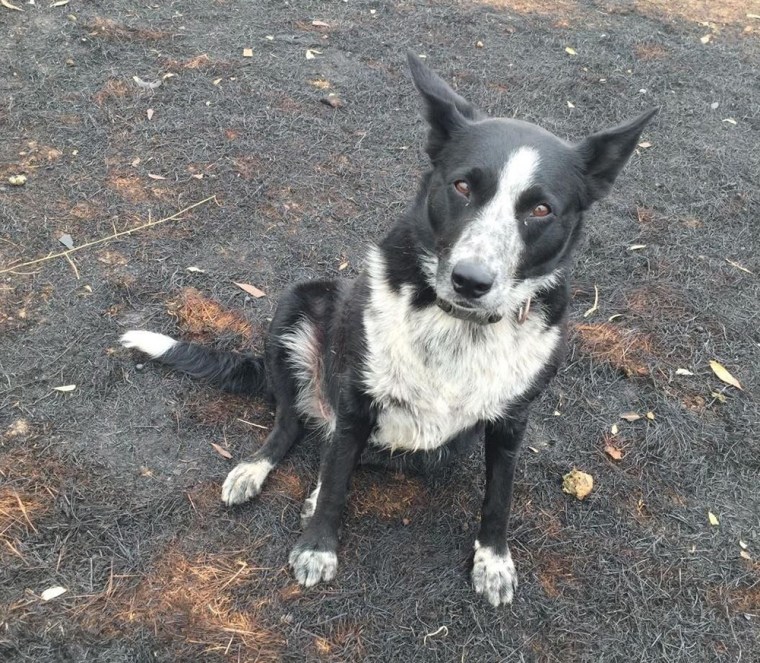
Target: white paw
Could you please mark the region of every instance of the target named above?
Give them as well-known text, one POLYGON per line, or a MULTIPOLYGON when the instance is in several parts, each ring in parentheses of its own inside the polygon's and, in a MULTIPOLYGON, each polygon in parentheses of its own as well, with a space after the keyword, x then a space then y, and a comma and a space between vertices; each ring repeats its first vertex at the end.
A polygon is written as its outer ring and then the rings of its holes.
POLYGON ((473 586, 477 594, 483 594, 492 606, 497 607, 502 604, 510 604, 517 586, 517 578, 515 566, 508 548, 505 555, 499 555, 490 547, 481 545, 476 540, 472 577, 473 586))
POLYGON ((120 343, 127 348, 134 348, 148 355, 154 359, 163 355, 178 343, 175 339, 163 334, 141 330, 132 330, 123 334, 120 339, 120 343))
POLYGON ((321 486, 321 482, 318 482, 316 487, 304 503, 301 512, 301 520, 302 528, 304 528, 315 512, 318 497, 321 486))
POLYGON ((240 504, 258 495, 265 480, 274 465, 265 459, 252 462, 242 463, 236 466, 228 475, 222 487, 222 501, 229 506, 240 504))
POLYGON ((337 556, 335 552, 306 549, 300 549, 296 546, 290 554, 289 563, 294 571, 296 579, 300 584, 306 587, 311 587, 322 581, 329 581, 335 578, 337 571, 337 556))

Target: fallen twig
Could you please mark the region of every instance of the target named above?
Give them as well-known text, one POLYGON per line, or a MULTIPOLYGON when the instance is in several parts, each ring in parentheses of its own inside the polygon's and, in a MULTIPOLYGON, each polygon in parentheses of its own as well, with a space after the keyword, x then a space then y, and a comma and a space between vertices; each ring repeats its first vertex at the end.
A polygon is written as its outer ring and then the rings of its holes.
POLYGON ((0 274, 11 272, 15 270, 37 264, 60 257, 64 257, 70 260, 68 256, 72 253, 86 248, 113 240, 119 237, 129 235, 141 230, 172 220, 189 211, 212 200, 216 200, 216 196, 214 195, 205 199, 183 209, 168 217, 154 221, 151 221, 140 226, 123 231, 115 233, 106 237, 83 244, 59 253, 51 254, 41 258, 0 269, 0 274))

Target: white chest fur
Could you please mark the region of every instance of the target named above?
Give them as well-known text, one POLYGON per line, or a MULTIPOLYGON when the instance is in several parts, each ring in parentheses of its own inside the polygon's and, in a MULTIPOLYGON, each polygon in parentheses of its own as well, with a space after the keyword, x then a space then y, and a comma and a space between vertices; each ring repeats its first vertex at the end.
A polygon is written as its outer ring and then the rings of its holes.
POLYGON ((364 316, 368 354, 364 378, 366 386, 380 412, 372 443, 389 449, 403 451, 436 449, 454 435, 481 421, 499 418, 507 406, 527 390, 551 357, 559 340, 559 329, 547 328, 539 312, 534 313, 521 325, 513 318, 504 317, 500 322, 481 328, 447 315, 435 306, 416 311, 410 306, 411 287, 394 293, 385 281, 382 257, 374 252, 370 265, 371 297, 364 316))

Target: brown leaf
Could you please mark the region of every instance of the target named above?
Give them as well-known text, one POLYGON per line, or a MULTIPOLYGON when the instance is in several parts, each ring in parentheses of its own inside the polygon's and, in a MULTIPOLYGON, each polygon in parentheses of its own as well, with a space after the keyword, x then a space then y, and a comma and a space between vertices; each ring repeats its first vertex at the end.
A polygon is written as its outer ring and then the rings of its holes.
POLYGON ((318 27, 329 28, 329 24, 323 21, 317 20, 313 20, 312 22, 312 26, 318 27))
POLYGON ((237 286, 253 297, 258 299, 266 296, 265 292, 249 284, 234 282, 233 283, 237 286))
POLYGON ((148 177, 155 180, 164 180, 168 179, 166 177, 150 173, 148 173, 148 177))
POLYGON ((715 360, 710 360, 710 367, 718 378, 722 381, 739 389, 744 390, 739 382, 725 367, 715 360))
POLYGON ((226 459, 231 459, 232 455, 225 449, 219 445, 215 443, 211 443, 212 448, 221 456, 226 459))
POLYGON ((635 412, 625 412, 620 415, 620 418, 625 420, 629 422, 633 422, 641 419, 641 415, 635 412))
POLYGON ((623 452, 618 448, 608 443, 604 448, 604 452, 614 460, 621 460, 623 456, 623 452))
POLYGON ((70 392, 75 390, 76 389, 76 385, 71 384, 73 385, 66 385, 58 387, 54 387, 54 390, 61 392, 70 392))

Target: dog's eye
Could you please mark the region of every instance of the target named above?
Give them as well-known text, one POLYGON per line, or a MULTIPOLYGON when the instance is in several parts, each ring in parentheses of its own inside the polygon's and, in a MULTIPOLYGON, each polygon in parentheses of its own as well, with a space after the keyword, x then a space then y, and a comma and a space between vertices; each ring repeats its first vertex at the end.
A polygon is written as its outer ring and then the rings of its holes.
POLYGON ((552 210, 548 204, 543 203, 535 207, 531 212, 532 217, 540 218, 545 217, 551 214, 552 210))
POLYGON ((469 184, 464 180, 458 180, 453 183, 454 187, 458 193, 468 198, 470 197, 471 193, 471 189, 469 184))

